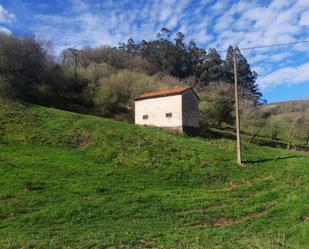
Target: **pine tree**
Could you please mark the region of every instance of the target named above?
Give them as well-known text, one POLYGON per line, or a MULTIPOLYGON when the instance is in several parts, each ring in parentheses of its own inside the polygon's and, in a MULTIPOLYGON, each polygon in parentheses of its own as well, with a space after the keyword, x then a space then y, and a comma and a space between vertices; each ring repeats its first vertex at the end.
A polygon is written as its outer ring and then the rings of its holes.
MULTIPOLYGON (((247 59, 243 56, 238 48, 235 48, 235 49, 237 68, 238 84, 248 91, 252 94, 252 97, 256 104, 258 104, 262 95, 259 91, 257 84, 256 85, 257 73, 254 71, 252 71, 250 66, 248 63, 247 59)), ((223 64, 223 77, 224 81, 232 83, 234 82, 234 74, 233 70, 234 64, 234 50, 232 46, 231 45, 228 49, 227 53, 226 58, 223 64)))

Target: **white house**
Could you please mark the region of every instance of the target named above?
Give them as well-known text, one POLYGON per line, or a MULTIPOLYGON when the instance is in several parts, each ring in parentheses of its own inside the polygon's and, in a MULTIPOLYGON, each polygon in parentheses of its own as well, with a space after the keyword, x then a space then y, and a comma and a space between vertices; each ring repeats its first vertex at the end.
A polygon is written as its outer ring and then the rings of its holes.
POLYGON ((199 127, 199 110, 198 106, 199 98, 195 92, 191 87, 182 87, 178 88, 156 92, 151 92, 145 93, 135 98, 135 124, 143 125, 147 125, 166 128, 176 130, 182 132, 191 128, 195 129, 199 127))

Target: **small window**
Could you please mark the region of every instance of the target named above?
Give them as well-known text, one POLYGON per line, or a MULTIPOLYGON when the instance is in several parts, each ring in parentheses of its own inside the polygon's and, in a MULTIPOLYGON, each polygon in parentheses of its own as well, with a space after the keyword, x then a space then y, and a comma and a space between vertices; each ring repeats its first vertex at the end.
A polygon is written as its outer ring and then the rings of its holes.
POLYGON ((172 113, 170 112, 171 113, 166 113, 166 118, 171 118, 172 117, 172 113))
POLYGON ((143 120, 148 120, 148 115, 143 115, 143 120))

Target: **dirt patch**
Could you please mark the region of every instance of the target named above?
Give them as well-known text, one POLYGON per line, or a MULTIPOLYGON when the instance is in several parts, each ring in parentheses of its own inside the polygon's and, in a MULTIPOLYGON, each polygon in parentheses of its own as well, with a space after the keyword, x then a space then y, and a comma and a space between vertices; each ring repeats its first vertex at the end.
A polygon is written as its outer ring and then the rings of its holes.
POLYGON ((252 184, 249 180, 243 179, 242 178, 242 183, 246 186, 251 186, 252 184))
POLYGON ((270 175, 257 179, 255 183, 259 183, 272 178, 273 176, 271 173, 270 175))
MULTIPOLYGON (((221 190, 224 192, 228 192, 233 190, 238 187, 238 186, 243 185, 248 187, 252 185, 252 182, 246 179, 241 179, 241 181, 240 185, 235 182, 232 181, 228 183, 228 185, 224 188, 221 190)), ((260 183, 264 181, 272 178, 273 177, 271 173, 270 175, 268 175, 264 177, 258 179, 254 181, 255 184, 260 183)))
POLYGON ((222 227, 230 225, 238 224, 242 222, 245 218, 246 217, 238 219, 226 218, 221 218, 217 220, 213 221, 211 225, 214 226, 218 227, 222 227))
POLYGON ((201 223, 193 225, 193 227, 201 228, 211 226, 218 227, 222 227, 239 224, 245 221, 250 218, 255 217, 259 217, 266 213, 269 208, 267 208, 260 211, 253 213, 250 214, 246 216, 235 219, 236 218, 224 218, 224 217, 205 223, 201 223))
POLYGON ((224 192, 228 192, 236 188, 237 186, 238 185, 234 182, 232 181, 227 184, 229 185, 221 190, 224 192))
MULTIPOLYGON (((240 185, 235 182, 231 181, 231 183, 230 181, 226 187, 221 190, 224 192, 228 192, 233 190, 239 186, 240 185)), ((241 184, 247 186, 251 186, 251 182, 249 180, 243 179, 241 180, 241 184)))
POLYGON ((203 213, 208 209, 202 208, 198 208, 194 210, 196 213, 203 213))
POLYGON ((250 218, 255 217, 259 217, 266 213, 268 209, 263 209, 263 210, 253 213, 250 214, 244 217, 241 217, 237 219, 229 218, 221 218, 212 222, 212 224, 213 226, 222 227, 230 225, 239 224, 245 221, 250 218))
POLYGON ((266 213, 269 208, 265 209, 264 209, 260 211, 256 212, 251 215, 251 217, 259 217, 266 213))

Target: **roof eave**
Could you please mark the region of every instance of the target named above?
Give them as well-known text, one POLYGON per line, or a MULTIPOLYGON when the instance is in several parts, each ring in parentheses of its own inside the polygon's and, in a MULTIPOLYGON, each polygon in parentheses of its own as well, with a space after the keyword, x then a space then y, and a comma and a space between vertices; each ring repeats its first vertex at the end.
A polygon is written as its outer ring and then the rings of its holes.
POLYGON ((188 88, 183 90, 183 91, 175 93, 162 94, 162 95, 153 96, 137 97, 133 99, 136 101, 144 100, 148 99, 159 98, 173 96, 180 95, 189 90, 191 90, 197 98, 198 100, 200 99, 196 92, 194 91, 192 87, 188 87, 188 88))

